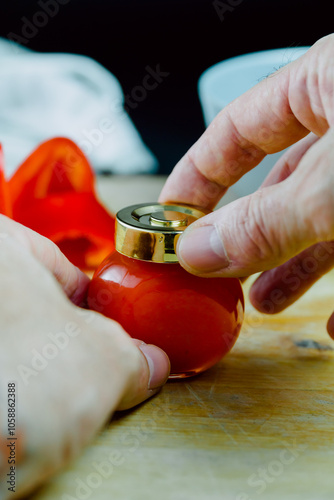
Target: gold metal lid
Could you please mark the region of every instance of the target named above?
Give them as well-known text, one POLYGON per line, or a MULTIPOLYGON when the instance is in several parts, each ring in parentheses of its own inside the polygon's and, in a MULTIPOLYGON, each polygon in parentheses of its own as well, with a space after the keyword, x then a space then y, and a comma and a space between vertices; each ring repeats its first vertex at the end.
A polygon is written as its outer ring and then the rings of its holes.
POLYGON ((116 216, 115 241, 116 250, 120 253, 129 257, 141 260, 162 263, 175 263, 179 261, 176 254, 176 247, 177 241, 180 235, 192 222, 209 213, 201 208, 187 205, 150 203, 144 203, 127 207, 119 211, 116 216))

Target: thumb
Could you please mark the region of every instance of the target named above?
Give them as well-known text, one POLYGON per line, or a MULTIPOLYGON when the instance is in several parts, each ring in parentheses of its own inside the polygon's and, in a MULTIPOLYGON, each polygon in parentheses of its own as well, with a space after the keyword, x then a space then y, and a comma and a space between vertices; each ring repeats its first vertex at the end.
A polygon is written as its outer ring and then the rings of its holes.
POLYGON ((316 236, 309 223, 307 213, 303 209, 303 204, 300 200, 294 203, 296 196, 289 186, 291 177, 279 184, 262 189, 249 196, 239 199, 199 220, 188 228, 179 239, 178 243, 177 252, 181 265, 188 271, 196 275, 211 277, 215 276, 238 277, 245 276, 276 267, 315 242, 316 236))
POLYGON ((167 381, 170 371, 170 362, 168 356, 163 350, 156 346, 151 344, 147 344, 137 339, 131 339, 133 343, 138 349, 137 353, 138 357, 138 364, 132 364, 132 375, 122 398, 117 407, 117 411, 131 408, 141 403, 158 392, 167 381))

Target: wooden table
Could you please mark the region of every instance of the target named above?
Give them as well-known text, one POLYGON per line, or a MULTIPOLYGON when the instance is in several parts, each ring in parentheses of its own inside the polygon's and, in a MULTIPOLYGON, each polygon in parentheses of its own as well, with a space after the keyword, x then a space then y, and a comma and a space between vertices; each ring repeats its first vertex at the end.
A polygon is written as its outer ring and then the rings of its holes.
MULTIPOLYGON (((258 499, 276 500, 328 500, 334 498, 334 343, 326 334, 325 327, 327 319, 333 308, 334 273, 329 273, 297 303, 285 312, 275 316, 265 316, 256 312, 246 300, 246 313, 243 330, 233 351, 215 367, 193 379, 169 382, 159 395, 134 410, 116 414, 108 427, 103 430, 77 461, 73 463, 37 494, 33 495, 32 500, 69 500, 90 498, 96 500, 250 500, 258 499)), ((115 177, 98 180, 102 199, 115 211, 126 204, 156 200, 164 179, 158 177, 130 178, 115 177)), ((249 285, 245 284, 245 296, 249 285)))

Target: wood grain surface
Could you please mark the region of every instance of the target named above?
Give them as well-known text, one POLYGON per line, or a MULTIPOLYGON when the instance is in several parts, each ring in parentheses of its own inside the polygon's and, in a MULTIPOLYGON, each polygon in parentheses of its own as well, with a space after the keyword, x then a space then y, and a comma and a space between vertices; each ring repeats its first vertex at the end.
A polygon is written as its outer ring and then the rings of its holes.
MULTIPOLYGON (((330 500, 334 497, 334 343, 326 334, 326 321, 333 308, 334 272, 321 279, 298 303, 276 316, 265 316, 255 311, 246 298, 246 312, 242 332, 232 352, 216 366, 195 378, 169 382, 158 396, 133 410, 116 414, 108 425, 78 459, 37 493, 30 500, 108 499, 123 500, 283 500, 330 500)), ((156 199, 163 182, 163 178, 146 178, 139 181, 128 179, 113 179, 99 181, 100 192, 104 201, 115 210, 127 204, 156 199)), ((244 287, 246 297, 250 281, 244 287)))

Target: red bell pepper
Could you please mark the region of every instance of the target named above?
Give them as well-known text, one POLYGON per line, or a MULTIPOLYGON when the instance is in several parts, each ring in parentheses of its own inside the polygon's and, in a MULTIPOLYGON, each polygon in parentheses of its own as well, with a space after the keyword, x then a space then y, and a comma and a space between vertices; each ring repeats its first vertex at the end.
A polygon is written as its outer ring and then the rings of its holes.
POLYGON ((0 146, 0 213, 1 213, 10 217, 12 216, 12 212, 10 196, 9 191, 8 184, 5 178, 4 166, 3 153, 1 145, 0 146))
POLYGON ((95 178, 91 167, 86 157, 77 145, 67 138, 53 138, 43 143, 24 161, 11 178, 9 182, 12 200, 18 210, 19 205, 27 200, 45 198, 51 194, 69 192, 67 191, 86 192, 90 192, 94 191, 95 178))
POLYGON ((98 201, 95 189, 95 178, 92 168, 82 151, 71 140, 64 138, 55 138, 42 143, 21 165, 9 181, 7 185, 12 205, 13 219, 49 238, 57 244, 70 261, 82 269, 89 270, 96 268, 103 258, 114 250, 114 228, 115 220, 98 201))
POLYGON ((95 269, 107 255, 114 250, 114 220, 96 199, 94 192, 83 193, 75 192, 67 192, 60 195, 51 195, 43 199, 37 199, 17 216, 16 220, 50 239, 57 244, 70 261, 82 269, 89 270, 95 269))

